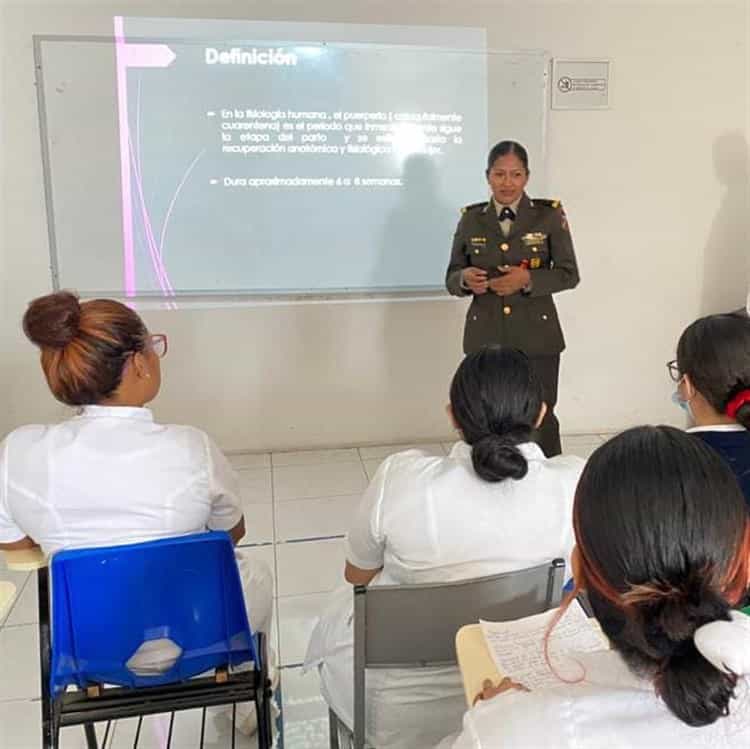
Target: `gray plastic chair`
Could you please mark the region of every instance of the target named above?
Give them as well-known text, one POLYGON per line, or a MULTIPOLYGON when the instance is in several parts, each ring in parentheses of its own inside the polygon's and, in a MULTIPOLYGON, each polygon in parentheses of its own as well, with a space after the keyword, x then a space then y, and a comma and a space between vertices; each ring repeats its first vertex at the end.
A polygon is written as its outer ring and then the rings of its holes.
POLYGON ((339 749, 340 730, 355 749, 365 749, 366 669, 385 668, 419 668, 456 665, 455 638, 460 627, 481 620, 508 621, 538 614, 560 605, 565 569, 564 559, 554 559, 549 563, 522 570, 457 582, 399 586, 354 586, 354 730, 344 724, 333 711, 329 709, 329 737, 331 749, 339 749))

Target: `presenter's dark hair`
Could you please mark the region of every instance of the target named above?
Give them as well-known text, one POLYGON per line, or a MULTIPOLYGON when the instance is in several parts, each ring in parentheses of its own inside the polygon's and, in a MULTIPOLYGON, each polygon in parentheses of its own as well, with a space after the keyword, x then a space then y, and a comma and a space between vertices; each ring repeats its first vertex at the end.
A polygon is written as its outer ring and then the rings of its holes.
POLYGON ((528 175, 529 169, 529 161, 526 149, 518 142, 506 140, 498 143, 491 149, 488 155, 486 175, 488 175, 494 164, 497 159, 510 154, 514 154, 521 162, 528 175))
POLYGON ((612 643, 635 673, 651 678, 660 697, 675 716, 690 726, 708 725, 728 714, 737 678, 719 671, 699 653, 692 638, 696 629, 707 622, 729 619, 729 609, 741 604, 746 597, 750 570, 750 521, 742 493, 730 468, 712 449, 685 432, 669 427, 638 427, 622 433, 599 448, 588 461, 577 487, 573 518, 581 569, 576 584, 585 588, 596 617, 612 643))
MULTIPOLYGON (((680 373, 687 374, 694 386, 718 413, 723 414, 729 402, 739 393, 750 388, 750 318, 743 314, 718 314, 701 318, 690 325, 681 335, 677 349, 677 363, 680 373)), ((750 428, 750 402, 739 408, 735 419, 746 428, 750 428)))
POLYGON ((96 404, 112 395, 120 385, 124 366, 130 353, 145 350, 148 332, 142 320, 132 309, 114 300, 98 299, 80 303, 76 295, 66 290, 37 298, 31 302, 23 318, 23 328, 26 336, 41 349, 41 364, 50 389, 56 398, 67 405, 75 406, 96 404))
POLYGON ((508 478, 519 479, 525 476, 528 470, 527 461, 518 448, 518 444, 530 441, 542 404, 542 388, 535 376, 527 356, 519 351, 489 344, 477 352, 466 355, 453 378, 450 390, 450 400, 454 418, 465 440, 472 448, 472 461, 476 473, 486 481, 497 482, 508 478))

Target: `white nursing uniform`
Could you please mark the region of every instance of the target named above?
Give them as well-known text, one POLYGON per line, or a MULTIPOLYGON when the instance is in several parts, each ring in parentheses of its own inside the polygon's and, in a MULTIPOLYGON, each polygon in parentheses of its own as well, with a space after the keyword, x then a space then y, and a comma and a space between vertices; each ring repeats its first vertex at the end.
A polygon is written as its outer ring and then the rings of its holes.
MULTIPOLYGON (((347 537, 347 560, 362 569, 382 569, 372 584, 405 584, 454 581, 526 568, 561 557, 568 563, 573 544, 572 511, 574 492, 584 461, 575 457, 546 458, 537 444, 529 443, 519 446, 530 467, 525 478, 492 483, 479 479, 472 466, 471 446, 459 441, 447 457, 429 456, 413 449, 385 459, 363 497, 347 537)), ((416 671, 368 671, 367 722, 368 741, 379 747, 418 749, 434 745, 445 735, 458 731, 465 704, 459 675, 454 667, 416 671)), ((305 664, 318 666, 324 699, 350 727, 352 723, 352 589, 348 586, 336 592, 313 632, 305 664)))
POLYGON ((477 705, 466 713, 459 738, 448 738, 439 745, 441 749, 632 749, 745 749, 750 746, 750 684, 747 678, 740 679, 736 691, 736 699, 730 700, 729 715, 704 728, 688 726, 673 715, 656 694, 652 683, 634 676, 616 651, 575 656, 586 668, 586 680, 578 684, 565 684, 553 689, 527 693, 508 691, 477 705))
MULTIPOLYGON (((237 476, 224 455, 204 432, 189 426, 157 424, 148 408, 87 406, 75 417, 56 425, 31 425, 15 429, 0 445, 0 543, 13 543, 28 535, 49 555, 61 549, 137 543, 210 530, 231 530, 242 517, 237 476)), ((272 608, 272 576, 267 567, 254 561, 251 565, 238 556, 252 628, 268 632, 272 608)))

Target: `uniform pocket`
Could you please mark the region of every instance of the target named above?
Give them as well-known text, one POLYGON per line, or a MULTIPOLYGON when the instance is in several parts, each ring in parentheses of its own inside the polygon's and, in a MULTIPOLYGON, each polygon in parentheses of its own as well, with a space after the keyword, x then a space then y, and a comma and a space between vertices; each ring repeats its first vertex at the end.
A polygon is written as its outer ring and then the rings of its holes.
POLYGON ((523 325, 529 353, 537 355, 546 353, 553 354, 558 353, 564 349, 564 340, 555 305, 551 296, 544 296, 540 297, 528 297, 522 305, 517 305, 516 309, 523 314, 523 325))
POLYGON ((531 244, 525 245, 525 255, 529 262, 529 268, 532 269, 548 268, 550 259, 549 240, 545 235, 544 238, 540 237, 531 244))

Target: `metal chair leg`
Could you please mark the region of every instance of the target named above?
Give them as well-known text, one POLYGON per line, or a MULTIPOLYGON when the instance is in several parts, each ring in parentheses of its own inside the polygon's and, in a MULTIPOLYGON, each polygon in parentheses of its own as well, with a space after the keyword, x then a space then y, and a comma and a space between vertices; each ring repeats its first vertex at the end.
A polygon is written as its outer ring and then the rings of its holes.
POLYGON ((329 708, 328 718, 329 720, 329 745, 330 749, 339 749, 339 727, 337 715, 329 708))
POLYGON ((257 645, 260 652, 260 676, 255 701, 258 732, 258 749, 271 749, 273 733, 271 711, 271 701, 273 694, 272 684, 269 677, 267 640, 262 632, 257 634, 257 645))
POLYGON ((175 713, 173 711, 170 715, 170 720, 168 732, 167 745, 167 749, 170 749, 173 732, 173 729, 175 717, 175 713))
POLYGON ((99 749, 94 724, 90 723, 86 723, 84 726, 84 730, 86 741, 87 749, 99 749))
POLYGON ((141 731, 143 720, 143 716, 139 716, 136 731, 134 742, 133 749, 137 749, 141 731))
POLYGON ((207 709, 204 707, 202 710, 201 731, 200 738, 200 742, 199 749, 204 749, 205 733, 205 728, 207 709))
POLYGON ((48 569, 44 567, 37 570, 37 587, 39 618, 38 628, 39 636, 39 641, 41 689, 42 749, 57 749, 59 729, 54 718, 54 709, 49 690, 50 682, 51 657, 49 587, 48 569))
POLYGON ((256 693, 255 706, 257 730, 257 741, 258 749, 269 749, 270 745, 269 734, 269 727, 267 724, 267 719, 265 707, 265 702, 267 698, 264 690, 259 689, 256 693))

